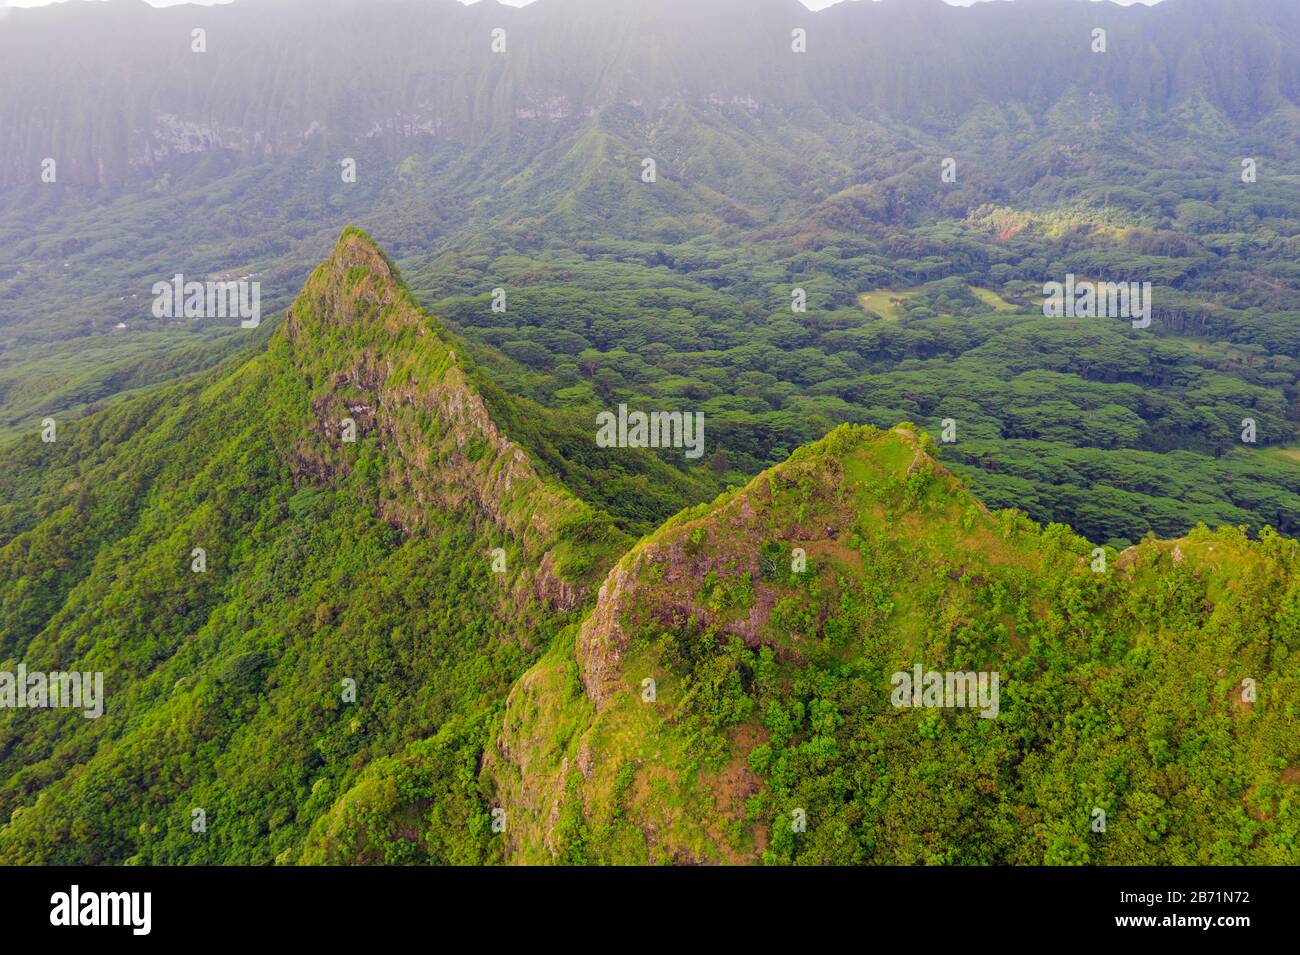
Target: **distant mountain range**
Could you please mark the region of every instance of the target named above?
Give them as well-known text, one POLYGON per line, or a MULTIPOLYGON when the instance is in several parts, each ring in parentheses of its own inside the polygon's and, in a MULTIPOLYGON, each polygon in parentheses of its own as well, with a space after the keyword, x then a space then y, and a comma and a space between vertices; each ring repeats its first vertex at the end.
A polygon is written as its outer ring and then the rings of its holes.
POLYGON ((864 146, 869 122, 899 124, 938 136, 958 136, 973 123, 1002 122, 1008 135, 1063 124, 1090 124, 1117 110, 1133 134, 1162 128, 1180 106, 1202 103, 1228 123, 1294 138, 1300 86, 1300 9, 1288 0, 1170 0, 1153 8, 1054 0, 1022 0, 955 9, 939 0, 849 1, 814 14, 794 0, 541 0, 526 7, 403 0, 361 5, 343 0, 246 0, 210 8, 152 8, 137 0, 112 0, 12 11, 0 28, 0 187, 33 182, 45 157, 57 157, 66 183, 118 186, 208 151, 231 150, 245 163, 287 158, 305 148, 326 152, 368 144, 397 159, 419 144, 455 143, 470 150, 496 138, 536 153, 589 129, 636 127, 685 110, 745 128, 798 130, 839 141, 845 159, 864 146), (1107 53, 1093 53, 1092 30, 1105 29, 1107 53), (806 30, 806 54, 791 50, 795 29, 806 30), (203 29, 206 53, 193 52, 192 30, 203 29), (504 30, 504 53, 494 52, 494 29, 504 30))

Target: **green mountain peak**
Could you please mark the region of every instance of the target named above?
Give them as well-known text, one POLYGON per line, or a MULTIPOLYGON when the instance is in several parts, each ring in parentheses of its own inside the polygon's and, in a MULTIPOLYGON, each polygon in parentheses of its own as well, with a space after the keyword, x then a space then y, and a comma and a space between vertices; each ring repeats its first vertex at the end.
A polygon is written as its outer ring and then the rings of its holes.
POLYGON ((888 431, 845 425, 717 501, 684 512, 638 544, 611 570, 588 617, 514 687, 489 773, 516 828, 510 857, 525 862, 934 862, 929 843, 960 849, 964 862, 1032 863, 1205 860, 1204 848, 1234 837, 1229 805, 1263 820, 1246 857, 1281 862, 1291 854, 1271 803, 1294 773, 1287 741, 1296 730, 1294 707, 1251 703, 1255 686, 1268 684, 1273 700, 1294 699, 1298 681, 1281 661, 1300 638, 1300 545, 1270 532, 1254 542, 1236 530, 1197 530, 1180 541, 1147 540, 1123 554, 1097 548, 1062 525, 1039 526, 1017 511, 990 512, 935 460, 928 437, 904 424, 888 431), (981 710, 898 704, 897 685, 922 673, 992 689, 981 710), (1097 809, 1127 827, 1108 840, 1088 838, 1088 820, 1097 809), (1194 774, 1173 769, 1201 744, 1194 774), (793 809, 809 824, 805 834, 791 828, 793 809))
POLYGON ((591 508, 560 487, 542 478, 526 450, 501 433, 477 384, 481 378, 463 349, 458 352, 446 331, 415 302, 394 266, 363 230, 347 228, 332 252, 310 277, 271 346, 270 355, 301 386, 303 421, 296 433, 281 432, 286 457, 293 462, 296 480, 321 480, 350 471, 356 461, 339 437, 346 431, 357 440, 373 439, 384 453, 379 507, 382 517, 409 532, 419 527, 436 528, 448 513, 465 513, 498 536, 524 567, 536 568, 536 586, 570 609, 579 598, 579 590, 563 579, 562 553, 552 553, 567 528, 600 520, 591 508))

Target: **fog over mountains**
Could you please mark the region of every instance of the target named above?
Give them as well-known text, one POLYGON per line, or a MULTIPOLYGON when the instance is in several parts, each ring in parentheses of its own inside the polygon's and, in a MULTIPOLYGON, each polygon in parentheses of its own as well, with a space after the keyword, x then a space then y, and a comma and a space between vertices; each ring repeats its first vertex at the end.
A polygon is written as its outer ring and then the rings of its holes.
POLYGON ((67 182, 116 185, 158 171, 177 159, 216 149, 231 149, 247 162, 287 157, 311 142, 323 150, 371 142, 393 156, 424 140, 474 145, 501 135, 539 147, 617 117, 651 122, 674 111, 717 114, 739 125, 776 121, 809 130, 828 122, 890 121, 947 135, 991 111, 1009 123, 1093 122, 1116 110, 1138 124, 1159 126, 1179 105, 1203 104, 1229 123, 1293 120, 1300 79, 1300 8, 1286 0, 1179 0, 1154 7, 1121 8, 1069 0, 1030 0, 957 9, 937 0, 842 4, 814 14, 794 0, 541 0, 524 8, 401 0, 372 4, 335 0, 242 1, 226 7, 154 9, 137 0, 113 0, 13 12, 0 33, 0 185, 27 183, 43 157, 58 154, 67 182), (1088 35, 1096 27, 1108 30, 1109 54, 1092 54, 1088 35), (807 55, 792 55, 790 32, 809 30, 807 55), (491 52, 492 29, 507 29, 508 56, 491 52), (207 53, 191 53, 190 30, 207 30, 207 53))

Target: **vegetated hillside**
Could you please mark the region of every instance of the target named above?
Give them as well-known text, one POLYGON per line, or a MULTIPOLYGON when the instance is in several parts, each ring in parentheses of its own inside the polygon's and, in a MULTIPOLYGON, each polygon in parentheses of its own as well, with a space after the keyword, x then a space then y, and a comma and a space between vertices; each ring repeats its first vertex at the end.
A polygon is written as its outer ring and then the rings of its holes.
POLYGON ((17 442, 0 482, 0 670, 102 670, 107 712, 93 721, 67 709, 0 711, 0 861, 15 863, 467 863, 533 861, 1294 861, 1295 677, 1286 657, 1300 639, 1300 545, 1276 535, 1199 531, 1179 542, 1146 541, 1093 574, 1091 546, 1059 525, 1040 529, 1017 512, 989 513, 935 462, 928 440, 915 429, 841 428, 744 487, 677 516, 632 547, 632 536, 666 506, 695 500, 717 478, 632 449, 594 450, 572 420, 497 390, 440 324, 419 309, 391 263, 360 230, 347 229, 265 345, 243 360, 60 426, 55 443, 17 442), (888 673, 913 665, 1002 671, 999 717, 890 709, 888 673), (611 488, 656 487, 658 498, 619 505, 611 488), (796 836, 783 824, 792 808, 804 809, 809 828, 796 836), (1105 836, 1088 835, 1094 807, 1110 819, 1105 836), (658 681, 654 703, 640 703, 644 677, 658 681), (1259 688, 1255 703, 1241 702, 1246 678, 1259 688))
POLYGON ((308 283, 267 347, 249 361, 65 425, 50 445, 34 439, 14 445, 0 484, 0 669, 103 671, 107 712, 96 720, 65 710, 4 709, 0 716, 0 860, 11 863, 265 863, 297 859, 309 830, 341 800, 346 808, 376 794, 353 791, 370 767, 416 760, 436 768, 430 800, 442 821, 409 845, 349 844, 349 859, 400 861, 415 853, 447 862, 482 859, 488 815, 472 774, 492 715, 505 693, 627 544, 610 519, 541 474, 531 455, 499 430, 475 381, 476 373, 411 298, 391 265, 363 233, 348 229, 308 283), (206 830, 194 832, 194 810, 202 810, 206 830), (346 441, 347 418, 356 426, 356 441, 346 441))
POLYGON ((1298 863, 1300 753, 1295 656, 1300 647, 1300 545, 1270 532, 1253 542, 1237 531, 1198 529, 1180 541, 1148 539, 1097 564, 1092 546, 1062 525, 1038 526, 1016 511, 989 512, 937 463, 929 439, 904 424, 890 431, 845 426, 713 503, 686 511, 636 545, 611 571, 589 616, 567 631, 513 688, 487 772, 510 826, 503 838, 507 859, 520 862, 1052 864, 1298 863), (895 707, 891 674, 924 670, 1000 673, 1000 701, 994 719, 966 709, 895 707))

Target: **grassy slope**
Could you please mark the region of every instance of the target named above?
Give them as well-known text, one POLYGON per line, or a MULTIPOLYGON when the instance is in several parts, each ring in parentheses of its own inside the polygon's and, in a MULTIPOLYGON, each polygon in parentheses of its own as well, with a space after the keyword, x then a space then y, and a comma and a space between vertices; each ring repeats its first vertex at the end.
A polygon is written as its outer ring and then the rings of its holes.
POLYGON ((928 863, 1158 863, 1296 862, 1297 680, 1287 657, 1300 646, 1300 546, 1271 534, 1254 542, 1233 531, 1197 531, 1182 541, 1148 541, 1110 559, 1105 574, 1091 571, 1091 545, 1057 524, 1042 529, 1015 512, 989 513, 936 464, 910 431, 844 427, 711 506, 687 511, 636 546, 610 574, 593 615, 561 641, 515 686, 488 773, 516 828, 506 843, 515 861, 716 861, 928 863), (998 670, 1002 675, 1000 717, 983 721, 968 711, 894 709, 888 675, 916 664, 939 670, 998 670), (795 546, 807 552, 808 573, 788 573, 795 546), (1257 680, 1258 702, 1241 702, 1243 679, 1257 680), (792 833, 790 812, 806 811, 807 833, 792 833), (1097 807, 1109 817, 1105 834, 1089 830, 1097 807), (656 702, 641 699, 645 678, 656 680, 656 702))

